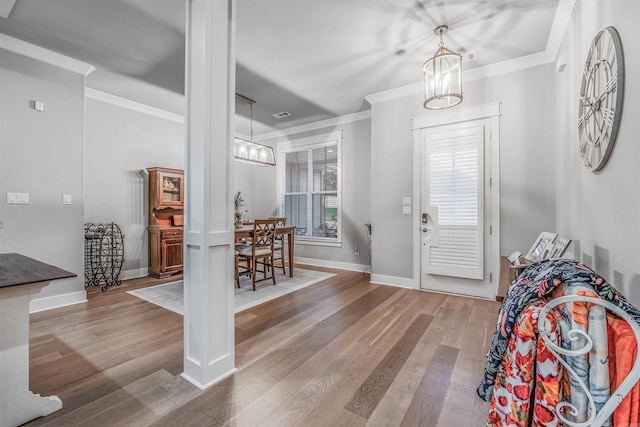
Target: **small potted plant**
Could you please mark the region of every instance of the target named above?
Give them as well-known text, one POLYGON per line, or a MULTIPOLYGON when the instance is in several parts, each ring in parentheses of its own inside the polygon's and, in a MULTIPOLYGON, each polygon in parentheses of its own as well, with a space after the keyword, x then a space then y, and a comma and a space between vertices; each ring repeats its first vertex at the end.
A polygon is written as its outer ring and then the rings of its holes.
POLYGON ((243 224, 242 223, 242 213, 240 208, 243 206, 244 201, 241 196, 241 192, 239 190, 235 195, 234 199, 235 213, 234 211, 235 221, 235 227, 238 228, 242 228, 243 224))

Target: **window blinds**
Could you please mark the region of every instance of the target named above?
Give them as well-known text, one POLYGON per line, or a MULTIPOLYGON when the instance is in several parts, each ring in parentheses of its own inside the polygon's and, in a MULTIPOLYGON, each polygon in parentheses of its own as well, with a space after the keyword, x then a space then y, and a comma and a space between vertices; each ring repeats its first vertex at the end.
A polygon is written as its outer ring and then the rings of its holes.
POLYGON ((284 194, 284 213, 288 224, 296 225, 298 236, 333 240, 337 240, 338 234, 339 200, 338 183, 339 177, 338 142, 295 148, 284 152, 284 194))
POLYGON ((482 218, 482 132, 472 129, 457 135, 453 134, 430 140, 428 144, 429 206, 438 206, 438 223, 439 237, 437 246, 430 247, 427 268, 427 273, 469 278, 482 278, 483 253, 482 218))

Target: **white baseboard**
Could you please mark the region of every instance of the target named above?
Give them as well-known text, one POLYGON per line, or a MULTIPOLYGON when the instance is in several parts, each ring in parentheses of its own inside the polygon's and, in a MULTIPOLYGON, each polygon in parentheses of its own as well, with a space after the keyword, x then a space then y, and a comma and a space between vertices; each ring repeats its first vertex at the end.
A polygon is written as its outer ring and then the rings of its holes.
POLYGON ((121 271, 120 276, 119 276, 121 280, 124 280, 136 278, 148 276, 148 268, 141 268, 137 269, 125 270, 121 271))
MULTIPOLYGON (((365 265, 333 261, 299 257, 295 257, 294 262, 297 263, 315 266, 340 269, 342 270, 366 272, 371 272, 371 268, 369 265, 365 265)), ((388 276, 375 274, 371 274, 370 283, 394 286, 411 289, 415 289, 418 287, 413 279, 402 278, 393 276, 388 276)))
POLYGON ((376 274, 372 274, 370 280, 371 283, 387 285, 405 288, 412 289, 417 289, 414 279, 403 278, 399 277, 382 275, 376 274))
POLYGON ((370 266, 366 265, 357 264, 326 260, 314 259, 310 258, 294 257, 294 263, 298 263, 303 264, 321 267, 333 268, 338 269, 351 271, 370 272, 370 266))
POLYGON ((86 290, 47 297, 30 300, 29 312, 33 313, 80 303, 88 301, 87 300, 86 290))

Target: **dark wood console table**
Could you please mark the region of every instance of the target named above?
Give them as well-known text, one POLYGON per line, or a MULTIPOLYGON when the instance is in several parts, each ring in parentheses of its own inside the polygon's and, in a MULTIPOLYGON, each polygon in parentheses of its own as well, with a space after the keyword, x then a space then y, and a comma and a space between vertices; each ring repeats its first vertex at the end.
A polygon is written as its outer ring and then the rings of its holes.
POLYGON ((29 302, 37 294, 52 280, 77 276, 75 274, 16 253, 0 254, 0 426, 18 426, 40 416, 45 416, 62 408, 62 403, 57 396, 42 397, 29 391, 29 302))

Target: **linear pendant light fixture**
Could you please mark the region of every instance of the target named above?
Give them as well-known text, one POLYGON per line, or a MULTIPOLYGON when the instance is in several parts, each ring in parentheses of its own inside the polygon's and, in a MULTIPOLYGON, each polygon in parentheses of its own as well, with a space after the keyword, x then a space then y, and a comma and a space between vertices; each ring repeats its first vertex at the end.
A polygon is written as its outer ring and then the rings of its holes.
POLYGON ((423 66, 425 82, 425 100, 423 106, 428 109, 437 110, 449 108, 461 103, 463 99, 462 88, 462 56, 446 48, 443 42, 443 36, 448 30, 448 25, 440 25, 434 30, 434 34, 440 37, 439 47, 434 56, 426 61, 423 66))
POLYGON ((253 105, 256 101, 238 94, 235 95, 241 98, 250 104, 250 139, 249 141, 239 138, 234 138, 234 159, 237 161, 262 166, 275 166, 275 159, 273 147, 253 142, 253 105))

